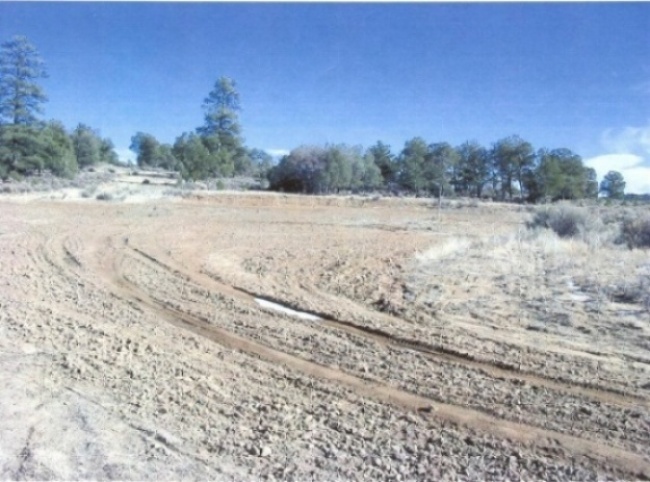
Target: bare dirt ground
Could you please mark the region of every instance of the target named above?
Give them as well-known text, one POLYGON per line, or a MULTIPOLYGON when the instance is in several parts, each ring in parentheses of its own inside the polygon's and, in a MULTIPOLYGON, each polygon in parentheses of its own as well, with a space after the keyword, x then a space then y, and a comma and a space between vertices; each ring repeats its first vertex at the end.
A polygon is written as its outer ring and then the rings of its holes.
POLYGON ((435 480, 536 479, 555 480, 650 479, 650 314, 647 308, 610 293, 650 273, 648 251, 605 248, 525 230, 525 209, 497 204, 437 208, 427 200, 287 196, 225 193, 148 200, 141 192, 120 202, 17 196, 0 197, 0 374, 0 476, 4 479, 435 480), (312 322, 258 304, 257 297, 321 317, 312 322))

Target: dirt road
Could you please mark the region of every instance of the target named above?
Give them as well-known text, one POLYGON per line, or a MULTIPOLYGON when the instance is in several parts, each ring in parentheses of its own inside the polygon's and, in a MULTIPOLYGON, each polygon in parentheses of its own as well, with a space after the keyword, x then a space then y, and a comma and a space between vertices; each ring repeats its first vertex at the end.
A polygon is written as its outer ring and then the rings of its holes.
POLYGON ((444 286, 453 294, 445 303, 431 304, 418 286, 435 286, 437 273, 423 277, 418 255, 458 239, 498 238, 521 229, 524 213, 505 206, 436 210, 425 201, 222 194, 200 198, 139 203, 63 202, 0 202, 0 287, 3 375, 8 382, 0 398, 0 472, 4 478, 173 478, 327 480, 407 480, 535 478, 554 479, 650 478, 650 356, 640 348, 630 349, 623 334, 601 349, 581 334, 530 331, 507 298, 490 300, 500 317, 483 319, 473 303, 489 301, 486 273, 466 270, 444 286), (304 320, 258 305, 256 296, 322 317, 321 321, 304 320))

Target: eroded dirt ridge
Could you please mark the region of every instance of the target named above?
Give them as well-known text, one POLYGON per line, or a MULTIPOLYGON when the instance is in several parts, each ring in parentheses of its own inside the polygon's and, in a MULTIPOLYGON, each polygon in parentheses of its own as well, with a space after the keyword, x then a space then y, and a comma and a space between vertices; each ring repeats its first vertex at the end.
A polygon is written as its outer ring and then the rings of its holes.
MULTIPOLYGON (((434 479, 447 475, 451 477, 556 476, 560 478, 650 478, 650 402, 641 390, 593 380, 576 381, 554 375, 554 368, 541 372, 505 359, 475 356, 451 335, 423 335, 418 324, 395 315, 377 312, 372 300, 355 299, 306 281, 286 281, 300 286, 287 298, 276 278, 217 271, 192 243, 169 247, 148 228, 136 227, 131 219, 110 213, 118 219, 110 224, 73 223, 28 227, 20 253, 4 263, 9 275, 24 271, 28 276, 12 287, 14 300, 29 292, 38 294, 30 305, 10 304, 5 320, 12 335, 46 343, 54 364, 49 376, 62 381, 73 375, 81 387, 105 387, 116 399, 114 412, 135 427, 152 418, 165 425, 168 435, 156 436, 156 429, 138 429, 160 456, 190 457, 195 465, 223 466, 222 475, 294 478, 340 476, 344 478, 434 479), (321 321, 309 323, 257 305, 255 298, 268 299, 320 317, 321 321), (340 299, 340 316, 322 307, 322 300, 340 299)), ((34 474, 21 465, 15 475, 34 474)), ((4 242, 3 257, 11 249, 4 242)))

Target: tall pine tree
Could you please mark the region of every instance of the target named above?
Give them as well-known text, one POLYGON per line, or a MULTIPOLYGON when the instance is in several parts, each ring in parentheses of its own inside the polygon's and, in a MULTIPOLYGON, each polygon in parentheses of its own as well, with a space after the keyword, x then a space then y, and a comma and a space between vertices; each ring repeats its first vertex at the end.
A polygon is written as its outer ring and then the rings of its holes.
POLYGON ((0 48, 0 118, 14 125, 33 125, 37 120, 36 115, 42 113, 42 105, 47 99, 41 86, 36 82, 40 79, 47 77, 43 62, 34 46, 30 43, 26 37, 18 36, 2 44, 0 48))

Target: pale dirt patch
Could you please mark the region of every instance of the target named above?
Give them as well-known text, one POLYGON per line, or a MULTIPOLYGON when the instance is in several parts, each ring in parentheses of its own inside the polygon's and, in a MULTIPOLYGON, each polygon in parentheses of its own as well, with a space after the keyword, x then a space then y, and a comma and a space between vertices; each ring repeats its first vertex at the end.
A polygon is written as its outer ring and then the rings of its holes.
MULTIPOLYGON (((109 479, 132 480, 168 480, 181 478, 227 480, 222 471, 216 471, 186 454, 170 449, 170 441, 176 440, 153 420, 128 420, 109 409, 120 402, 111 397, 108 391, 87 386, 80 390, 71 383, 52 375, 50 366, 55 362, 52 353, 42 352, 36 346, 11 339, 4 329, 0 341, 0 464, 0 477, 4 480, 90 480, 109 479)), ((183 443, 179 440, 171 443, 181 447, 183 443)))

